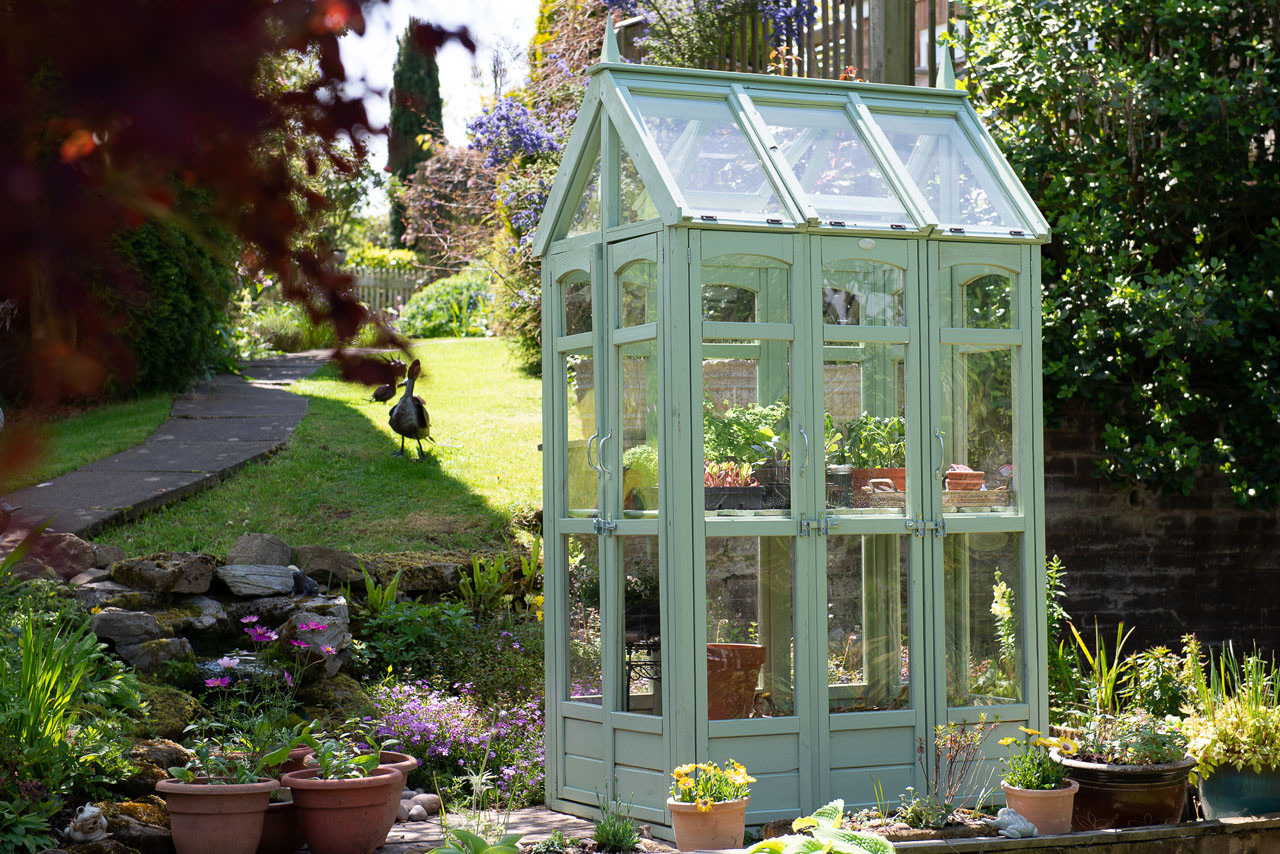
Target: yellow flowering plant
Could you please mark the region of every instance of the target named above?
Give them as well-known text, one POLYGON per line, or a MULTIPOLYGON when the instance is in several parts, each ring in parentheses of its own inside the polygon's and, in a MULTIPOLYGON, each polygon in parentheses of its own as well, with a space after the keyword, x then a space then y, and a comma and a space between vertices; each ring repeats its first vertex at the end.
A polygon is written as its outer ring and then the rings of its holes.
POLYGON ((722 770, 715 762, 680 765, 672 771, 671 797, 674 801, 695 804, 700 812, 708 812, 714 803, 737 800, 749 797, 749 784, 755 782, 743 765, 731 759, 722 770))
POLYGON ((1056 748, 1063 757, 1075 753, 1078 746, 1068 738, 1044 737, 1040 731, 1023 727, 1018 727, 1024 734, 1022 740, 1012 736, 1001 739, 998 743, 1003 746, 1010 747, 1010 756, 1003 760, 1006 770, 1004 781, 1010 787, 1027 790, 1050 790, 1060 788, 1067 773, 1066 767, 1052 758, 1050 751, 1056 748))

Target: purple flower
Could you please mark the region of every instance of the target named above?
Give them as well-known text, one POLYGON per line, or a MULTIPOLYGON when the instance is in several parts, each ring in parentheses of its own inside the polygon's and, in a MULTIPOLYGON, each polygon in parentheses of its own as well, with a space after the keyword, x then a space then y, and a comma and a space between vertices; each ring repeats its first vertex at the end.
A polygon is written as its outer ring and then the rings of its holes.
POLYGON ((336 655, 336 650, 333 646, 325 645, 321 647, 321 652, 325 655, 336 655))
POLYGON ((261 643, 269 642, 277 640, 278 636, 276 632, 270 629, 255 625, 244 630, 250 635, 251 640, 261 643))
POLYGON ((231 681, 230 677, 223 677, 206 679, 204 683, 206 687, 225 687, 229 685, 231 681))
POLYGON ((328 625, 312 621, 308 621, 299 625, 298 628, 299 631, 321 631, 327 629, 328 625))
POLYGON ((282 672, 286 683, 290 688, 294 688, 294 683, 293 678, 290 672, 286 670, 282 672))
POLYGON ((260 618, 256 615, 248 615, 239 619, 243 623, 256 623, 260 618))
POLYGON ((231 669, 236 667, 239 663, 239 659, 230 657, 224 657, 218 660, 217 663, 222 669, 231 669))
POLYGON ((293 646, 301 648, 309 648, 310 644, 306 642, 295 639, 292 639, 288 642, 293 646))

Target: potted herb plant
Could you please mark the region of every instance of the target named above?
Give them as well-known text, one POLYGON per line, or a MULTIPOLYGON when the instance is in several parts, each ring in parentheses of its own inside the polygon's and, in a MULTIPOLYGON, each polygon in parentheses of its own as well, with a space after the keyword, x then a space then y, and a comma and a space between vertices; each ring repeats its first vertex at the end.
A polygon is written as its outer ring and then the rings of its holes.
POLYGON ((1207 681, 1199 661, 1198 645, 1192 637, 1189 644, 1188 657, 1193 684, 1193 712, 1181 725, 1188 738, 1188 750, 1196 759, 1195 774, 1204 815, 1209 819, 1280 812, 1280 680, 1274 666, 1253 655, 1238 665, 1230 646, 1223 650, 1207 681))
POLYGON ((723 770, 715 762, 681 765, 672 772, 673 783, 667 806, 672 815, 672 825, 679 851, 715 850, 741 847, 745 828, 745 811, 750 798, 749 784, 755 781, 742 765, 731 759, 723 770))
POLYGON ((1188 775, 1197 762, 1187 755, 1187 739, 1172 723, 1155 717, 1145 710, 1137 709, 1116 714, 1098 713, 1088 719, 1082 727, 1077 753, 1071 757, 1056 749, 1050 752, 1054 759, 1067 767, 1069 776, 1080 785, 1075 798, 1072 826, 1075 831, 1178 823, 1185 807, 1188 775))
POLYGON ((624 510, 656 510, 658 506, 658 481, 659 467, 658 450, 654 445, 642 444, 627 449, 623 454, 622 460, 623 470, 623 494, 624 510))
POLYGON ((255 762, 244 759, 229 758, 219 745, 203 740, 194 747, 195 758, 185 766, 167 769, 172 779, 161 780, 155 785, 168 807, 174 847, 178 854, 255 854, 262 836, 264 819, 271 793, 281 785, 277 780, 262 775, 261 771, 264 764, 277 764, 287 757, 288 749, 284 748, 255 762))
POLYGON ((790 407, 784 401, 765 406, 757 404, 730 407, 726 401, 720 410, 707 400, 704 404, 703 432, 704 458, 708 466, 707 475, 706 509, 763 509, 766 495, 773 491, 789 498, 789 493, 772 485, 780 483, 783 477, 778 462, 786 457, 785 438, 790 407), (765 478, 763 487, 757 472, 765 478))
POLYGON ((1008 805, 1035 825, 1040 835, 1063 834, 1071 831, 1074 798, 1079 786, 1077 782, 1066 778, 1067 768, 1052 757, 1050 751, 1055 749, 1067 757, 1076 752, 1076 745, 1068 739, 1055 737, 1044 738, 1039 731, 1019 726, 1025 738, 1008 737, 1000 740, 1000 744, 1011 748, 1011 755, 1004 760, 1006 774, 1001 784, 1008 805))
POLYGON ((858 503, 861 496, 867 492, 887 491, 904 492, 906 487, 905 419, 901 416, 885 417, 865 413, 839 426, 836 430, 841 434, 845 461, 851 468, 851 487, 854 504, 858 503))
POLYGON ((312 739, 314 766, 284 775, 282 782, 291 789, 303 835, 312 854, 370 854, 385 841, 388 828, 384 825, 388 800, 401 789, 403 778, 400 770, 379 764, 377 752, 359 752, 349 740, 329 739, 322 741, 312 739))

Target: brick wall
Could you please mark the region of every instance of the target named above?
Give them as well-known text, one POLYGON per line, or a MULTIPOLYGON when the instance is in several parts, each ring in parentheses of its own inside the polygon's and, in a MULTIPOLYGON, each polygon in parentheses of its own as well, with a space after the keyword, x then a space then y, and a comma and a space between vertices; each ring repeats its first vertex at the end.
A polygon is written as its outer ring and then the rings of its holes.
POLYGON ((1280 652, 1280 511, 1245 511, 1236 504, 1224 477, 1208 477, 1191 496, 1158 497, 1143 489, 1120 489, 1092 475, 1099 457, 1101 421, 1084 408, 1068 408, 1058 428, 1046 430, 1045 445, 1047 553, 1060 555, 1067 571, 1067 608, 1079 627, 1092 626, 1095 614, 1112 639, 1117 621, 1136 628, 1129 649, 1161 643, 1177 650, 1180 635, 1194 630, 1208 644, 1234 640, 1237 650, 1250 649, 1255 640, 1263 649, 1280 652))

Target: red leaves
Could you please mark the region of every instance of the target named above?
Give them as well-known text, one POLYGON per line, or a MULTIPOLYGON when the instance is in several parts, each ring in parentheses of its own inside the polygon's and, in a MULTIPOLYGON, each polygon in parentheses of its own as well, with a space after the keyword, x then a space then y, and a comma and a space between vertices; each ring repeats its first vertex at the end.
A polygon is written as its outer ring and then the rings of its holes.
POLYGON ((69 163, 90 155, 96 147, 96 143, 91 132, 85 129, 81 128, 72 132, 60 146, 60 155, 62 162, 69 163))

